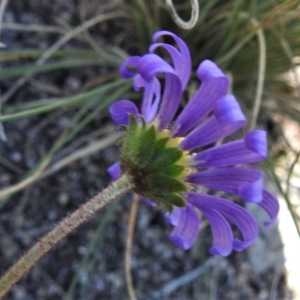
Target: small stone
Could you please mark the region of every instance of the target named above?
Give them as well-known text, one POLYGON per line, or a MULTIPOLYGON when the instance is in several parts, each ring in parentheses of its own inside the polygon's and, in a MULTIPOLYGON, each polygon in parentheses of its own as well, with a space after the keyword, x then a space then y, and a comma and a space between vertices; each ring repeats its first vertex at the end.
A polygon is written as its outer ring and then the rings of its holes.
POLYGON ((53 221, 55 221, 57 218, 57 213, 54 211, 49 211, 47 214, 47 216, 48 220, 53 221))
POLYGON ((60 195, 59 193, 58 200, 59 204, 64 207, 65 206, 68 204, 69 200, 69 195, 66 193, 61 193, 60 195))
POLYGON ((12 162, 16 163, 20 162, 22 158, 22 154, 20 152, 16 151, 15 151, 11 154, 10 158, 12 162))

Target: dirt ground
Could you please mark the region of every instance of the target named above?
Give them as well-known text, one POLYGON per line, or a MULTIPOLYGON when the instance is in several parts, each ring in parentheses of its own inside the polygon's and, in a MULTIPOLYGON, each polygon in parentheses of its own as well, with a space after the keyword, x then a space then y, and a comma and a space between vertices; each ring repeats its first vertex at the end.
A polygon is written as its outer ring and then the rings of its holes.
MULTIPOLYGON (((203 221, 203 229, 195 246, 189 251, 181 250, 168 241, 167 237, 172 227, 164 220, 163 212, 155 210, 140 202, 134 236, 132 254, 132 272, 134 288, 138 299, 262 299, 293 299, 286 287, 284 271, 282 267, 280 241, 275 246, 269 241, 278 236, 276 228, 263 232, 258 242, 261 248, 252 248, 241 253, 234 253, 227 258, 210 257, 208 251, 211 240, 210 227, 203 221), (204 269, 195 278, 184 281, 183 275, 192 276, 191 272, 202 265, 204 269), (264 258, 257 249, 261 249, 267 257, 273 255, 272 263, 263 265, 264 258), (172 283, 173 290, 167 293, 165 285, 172 283), (171 281, 178 278, 178 282, 171 281)), ((128 194, 114 206, 99 214, 64 240, 42 259, 11 291, 5 299, 12 300, 53 299, 64 299, 73 277, 76 273, 93 237, 100 232, 100 237, 88 263, 80 274, 79 280, 71 299, 91 300, 102 299, 128 299, 124 271, 124 252, 129 212, 132 195, 128 194), (107 224, 98 227, 105 218, 107 224)), ((39 181, 12 196, 0 212, 0 272, 4 271, 32 245, 65 216, 76 209, 85 201, 110 183, 106 169, 118 159, 118 147, 113 145, 95 154, 84 157, 71 165, 39 181)), ((52 112, 5 123, 6 142, 0 141, 1 156, 0 165, 0 187, 4 188, 18 182, 26 172, 36 165, 70 123, 71 117, 78 108, 73 108, 52 112)), ((81 22, 79 1, 14 1, 9 1, 4 18, 5 23, 52 25, 58 20, 77 26, 81 22)), ((111 72, 110 68, 92 67, 55 71, 33 77, 36 81, 52 87, 62 95, 73 95, 85 84, 101 73, 111 72)), ((10 49, 48 49, 59 37, 58 33, 32 32, 25 32, 14 30, 3 30, 2 41, 10 49)), ((93 29, 101 41, 110 44, 114 43, 126 51, 129 47, 126 37, 131 35, 134 29, 129 20, 116 20, 97 26, 93 29)), ((7 105, 16 104, 58 96, 30 81, 22 87, 9 101, 7 105)), ((106 111, 93 120, 75 139, 78 140, 112 123, 106 111)), ((79 41, 72 41, 65 47, 69 49, 87 49, 86 43, 79 41)), ((14 79, 1 82, 2 95, 17 81, 14 79)), ((103 12, 103 7, 113 10, 113 5, 101 1, 94 14, 103 12)), ((68 146, 69 154, 76 148, 74 140, 68 146)), ((8 67, 13 63, 2 65, 8 67)))

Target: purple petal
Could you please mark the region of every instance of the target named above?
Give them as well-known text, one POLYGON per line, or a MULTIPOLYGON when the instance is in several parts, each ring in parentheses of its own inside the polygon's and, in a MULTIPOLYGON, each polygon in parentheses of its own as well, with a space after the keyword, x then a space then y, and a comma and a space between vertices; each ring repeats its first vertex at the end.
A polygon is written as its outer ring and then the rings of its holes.
POLYGON ((145 87, 144 95, 142 103, 141 112, 144 117, 146 122, 148 123, 152 121, 155 117, 157 113, 160 100, 161 96, 160 85, 159 81, 154 77, 148 82, 143 79, 140 75, 136 75, 134 78, 134 87, 136 91, 141 87, 145 87))
POLYGON ((174 206, 173 207, 172 213, 169 213, 169 212, 165 214, 165 218, 166 218, 168 222, 174 226, 177 226, 179 224, 181 213, 182 208, 181 208, 174 206))
MULTIPOLYGON (((267 156, 267 135, 266 131, 262 130, 255 130, 248 132, 245 137, 245 145, 247 148, 255 153, 259 154, 262 157, 259 159, 264 160, 267 156)), ((258 161, 253 161, 256 162, 258 161)))
POLYGON ((191 205, 187 204, 185 209, 180 209, 180 215, 178 223, 173 230, 169 236, 169 238, 174 244, 183 249, 186 250, 192 247, 195 242, 199 232, 200 222, 197 214, 191 205))
POLYGON ((154 76, 161 73, 165 73, 165 84, 163 96, 161 101, 161 105, 158 114, 158 118, 160 122, 160 129, 165 128, 170 123, 174 116, 176 112, 180 102, 182 93, 181 90, 181 84, 180 80, 175 71, 171 66, 158 56, 154 54, 147 54, 142 57, 139 62, 138 67, 138 71, 141 76, 148 82, 152 80, 154 76))
POLYGON ((191 70, 191 59, 189 50, 186 44, 179 37, 172 33, 167 31, 160 31, 153 35, 153 41, 155 44, 152 45, 149 50, 150 52, 154 52, 156 48, 161 47, 168 51, 172 59, 176 72, 177 72, 182 84, 182 90, 184 90, 188 82, 190 76, 191 70), (164 43, 156 43, 159 38, 164 35, 168 35, 174 38, 179 48, 179 51, 172 46, 164 43))
POLYGON ((219 146, 208 149, 198 154, 193 157, 195 164, 193 165, 200 168, 213 167, 220 167, 231 166, 241 164, 245 164, 254 163, 262 161, 266 158, 267 154, 267 143, 266 132, 262 130, 255 130, 247 133, 244 139, 232 142, 227 143, 219 146))
MULTIPOLYGON (((246 123, 246 119, 243 113, 242 112, 239 104, 235 98, 232 94, 228 94, 218 100, 214 108, 214 113, 217 119, 220 124, 234 124, 238 129, 245 125, 246 123)), ((236 128, 233 132, 237 130, 236 128)))
POLYGON ((200 202, 198 209, 201 206, 201 210, 204 215, 210 223, 213 235, 213 245, 210 249, 210 253, 217 255, 228 256, 232 250, 232 246, 234 238, 233 235, 232 230, 229 224, 226 220, 217 210, 204 208, 206 206, 202 206, 200 202))
POLYGON ((184 150, 191 150, 196 148, 202 146, 218 141, 218 140, 228 136, 243 127, 246 123, 246 119, 240 108, 240 107, 233 95, 226 95, 217 101, 216 105, 214 109, 214 114, 210 117, 188 134, 181 144, 184 150))
POLYGON ((140 199, 146 204, 152 207, 156 207, 157 206, 156 203, 152 202, 151 200, 140 195, 139 194, 140 199))
POLYGON ((137 56, 132 56, 125 60, 120 67, 119 71, 121 76, 126 79, 132 78, 136 73, 136 71, 132 70, 133 69, 137 69, 137 66, 139 61, 141 57, 137 56), (131 69, 129 69, 130 67, 131 69))
POLYGON ((146 86, 147 82, 138 74, 134 76, 133 81, 133 87, 135 92, 139 91, 141 87, 144 88, 146 86))
POLYGON ((262 197, 263 185, 262 175, 260 171, 256 169, 241 167, 237 168, 219 168, 211 169, 192 174, 188 176, 187 181, 194 184, 198 184, 209 188, 222 191, 239 196, 246 201, 251 202, 257 203, 262 201, 262 197))
POLYGON ((270 227, 271 226, 276 222, 278 213, 279 211, 279 203, 278 201, 272 194, 265 190, 263 190, 263 199, 258 205, 266 211, 270 217, 271 220, 264 223, 266 227, 270 227))
POLYGON ((172 120, 179 106, 182 94, 181 91, 181 85, 178 77, 171 74, 166 74, 165 77, 165 83, 164 92, 160 109, 158 114, 159 124, 159 128, 162 129, 166 128, 172 120))
POLYGON ((146 54, 141 57, 137 65, 137 70, 144 80, 147 81, 151 80, 152 78, 158 74, 166 73, 170 73, 175 75, 176 77, 177 75, 175 71, 172 67, 171 65, 170 65, 156 54, 146 54))
POLYGON ((120 162, 117 162, 115 163, 108 168, 107 170, 112 179, 115 180, 119 178, 121 174, 120 162))
POLYGON ((228 219, 238 228, 242 235, 244 241, 235 238, 233 242, 233 249, 237 251, 241 251, 250 245, 254 242, 258 235, 258 228, 257 224, 255 220, 250 213, 243 208, 236 204, 230 201, 217 197, 209 195, 205 195, 194 193, 188 193, 186 197, 189 202, 194 206, 200 210, 203 208, 209 210, 216 210, 226 218, 228 219))
POLYGON ((120 125, 128 125, 129 123, 129 114, 133 114, 133 115, 137 116, 139 113, 138 109, 134 103, 128 100, 121 100, 114 103, 109 107, 109 111, 112 118, 114 122, 117 126, 120 125))
POLYGON ((202 82, 201 86, 186 106, 175 122, 171 132, 175 136, 183 136, 198 123, 205 116, 212 110, 215 105, 215 102, 221 97, 225 95, 229 85, 229 80, 215 64, 208 60, 204 60, 200 65, 197 70, 197 74, 199 78, 202 82))

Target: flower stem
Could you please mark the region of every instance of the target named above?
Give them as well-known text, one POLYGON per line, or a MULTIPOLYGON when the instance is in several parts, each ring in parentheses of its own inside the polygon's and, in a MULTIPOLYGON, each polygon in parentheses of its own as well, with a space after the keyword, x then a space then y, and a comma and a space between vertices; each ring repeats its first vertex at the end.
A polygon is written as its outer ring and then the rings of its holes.
POLYGON ((126 173, 108 187, 88 201, 74 212, 63 220, 40 240, 5 273, 0 279, 0 300, 4 296, 19 279, 34 265, 37 261, 60 241, 80 225, 92 217, 99 211, 114 200, 115 200, 128 191, 133 188, 132 180, 126 173))

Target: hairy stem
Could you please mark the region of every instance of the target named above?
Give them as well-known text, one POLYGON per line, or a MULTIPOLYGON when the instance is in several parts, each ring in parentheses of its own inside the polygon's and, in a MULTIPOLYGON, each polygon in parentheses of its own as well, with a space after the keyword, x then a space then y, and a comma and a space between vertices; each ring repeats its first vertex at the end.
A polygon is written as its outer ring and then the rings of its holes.
POLYGON ((0 279, 0 299, 4 296, 19 279, 34 265, 37 261, 60 241, 80 225, 89 219, 107 205, 134 187, 128 174, 124 174, 116 181, 111 184, 111 185, 88 201, 74 212, 63 220, 40 240, 5 273, 0 279))

